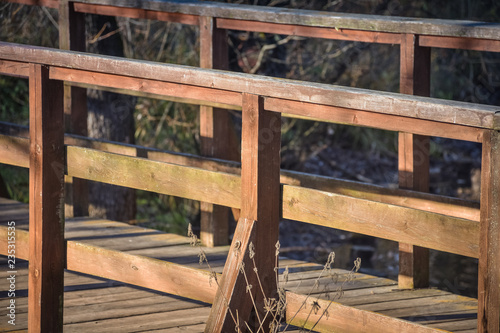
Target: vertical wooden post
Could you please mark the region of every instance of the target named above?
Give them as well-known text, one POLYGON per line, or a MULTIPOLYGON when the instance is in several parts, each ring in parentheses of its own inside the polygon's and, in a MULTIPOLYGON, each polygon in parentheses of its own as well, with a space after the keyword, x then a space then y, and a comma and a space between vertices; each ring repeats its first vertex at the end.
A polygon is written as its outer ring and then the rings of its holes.
MULTIPOLYGON (((263 109, 263 99, 257 95, 243 94, 242 147, 242 197, 241 214, 222 277, 210 315, 205 332, 235 332, 235 319, 238 318, 240 330, 245 331, 244 321, 248 321, 252 305, 251 296, 256 300, 257 310, 262 320, 264 296, 260 290, 256 274, 253 270, 255 261, 258 272, 258 276, 262 284, 266 298, 275 297, 277 288, 275 276, 275 245, 278 239, 280 211, 280 187, 279 176, 280 168, 281 114, 268 112, 263 109), (247 294, 247 283, 243 274, 238 271, 243 261, 248 281, 252 286, 247 294), (255 247, 255 255, 253 260, 249 257, 248 248, 251 241, 255 247)), ((269 329, 264 326, 264 332, 269 329)))
MULTIPOLYGON (((234 149, 235 136, 229 112, 227 110, 205 106, 200 106, 200 130, 201 154, 205 156, 214 157, 231 160, 239 160, 239 156, 238 151, 234 149)), ((212 17, 205 17, 201 16, 199 24, 200 32, 200 67, 204 68, 223 69, 228 69, 228 64, 227 31, 224 29, 217 29, 215 25, 215 19, 212 17)), ((210 247, 228 244, 228 228, 229 208, 202 202, 200 206, 201 210, 201 232, 200 237, 203 244, 210 247)))
MULTIPOLYGON (((399 137, 399 186, 402 188, 425 192, 429 191, 429 148, 430 144, 429 137, 400 132, 399 137)), ((400 62, 400 93, 423 96, 430 96, 430 49, 418 46, 418 36, 411 34, 402 35, 400 62)), ((429 250, 421 247, 400 243, 399 248, 399 276, 398 280, 400 288, 423 288, 428 286, 429 280, 429 250)))
MULTIPOLYGON (((59 48, 65 50, 82 51, 86 51, 85 30, 85 15, 74 10, 74 2, 66 0, 59 1, 59 48)), ((65 84, 64 87, 64 99, 65 131, 67 132, 84 136, 88 136, 87 119, 87 92, 85 88, 75 87, 65 84)), ((89 204, 88 191, 88 182, 81 179, 72 179, 67 176, 66 211, 66 216, 87 216, 89 204)))
POLYGON ((28 324, 29 332, 63 332, 63 279, 65 255, 64 236, 64 141, 63 118, 63 82, 49 80, 49 68, 40 65, 30 64, 29 90, 30 100, 30 168, 29 211, 29 273, 28 296, 28 324))
POLYGON ((496 131, 487 131, 484 136, 482 150, 481 180, 480 217, 480 238, 479 242, 480 250, 478 276, 478 332, 500 332, 500 132, 496 131))

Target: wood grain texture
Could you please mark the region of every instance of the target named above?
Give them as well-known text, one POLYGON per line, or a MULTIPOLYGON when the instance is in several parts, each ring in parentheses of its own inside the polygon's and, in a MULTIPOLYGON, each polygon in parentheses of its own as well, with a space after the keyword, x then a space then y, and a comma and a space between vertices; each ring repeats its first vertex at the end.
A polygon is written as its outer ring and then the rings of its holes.
MULTIPOLYGON (((178 84, 238 92, 243 92, 259 95, 367 111, 430 120, 447 123, 484 128, 497 128, 500 122, 494 118, 498 107, 404 95, 313 83, 263 77, 239 73, 232 73, 174 65, 163 64, 101 56, 40 48, 0 42, 0 59, 11 60, 25 59, 23 61, 66 67, 69 73, 73 71, 67 68, 78 68, 86 71, 103 72, 125 76, 161 81, 174 82, 178 84)), ((66 81, 80 81, 76 76, 72 79, 67 77, 66 81)), ((304 116, 315 117, 305 109, 304 116)), ((135 89, 143 90, 137 84, 135 89)), ((189 90, 182 93, 189 96, 189 90)))
POLYGON ((293 325, 310 329, 314 326, 314 331, 329 333, 328 332, 350 333, 351 332, 382 333, 419 332, 417 333, 446 332, 440 330, 373 312, 346 306, 336 302, 332 302, 325 300, 320 300, 291 292, 286 293, 287 306, 286 315, 287 321, 293 325))
MULTIPOLYGON (((86 52, 85 24, 85 15, 75 11, 75 2, 64 0, 60 0, 58 21, 59 27, 59 45, 60 49, 86 52)), ((64 91, 65 132, 70 133, 87 136, 88 132, 88 127, 87 92, 85 88, 64 84, 64 91)), ((76 178, 70 179, 66 182, 66 197, 65 214, 67 217, 72 216, 89 216, 89 197, 88 182, 76 178)))
POLYGON ((419 46, 426 47, 446 48, 455 49, 464 49, 480 51, 496 52, 500 52, 500 41, 496 40, 476 38, 446 37, 438 36, 434 36, 420 35, 419 38, 419 46))
POLYGON ((27 78, 29 77, 29 63, 10 61, 0 60, 0 73, 3 75, 7 75, 16 77, 27 78))
MULTIPOLYGON (((287 170, 281 170, 280 182, 284 184, 304 187, 383 203, 466 219, 479 222, 479 204, 476 202, 426 193, 402 189, 392 189, 370 184, 344 180, 287 170)), ((189 154, 165 151, 128 144, 124 144, 96 139, 92 139, 71 135, 65 135, 65 144, 100 150, 107 152, 135 157, 140 156, 155 161, 169 163, 183 166, 200 168, 211 171, 215 171, 237 175, 241 174, 240 163, 196 156, 189 154)), ((0 134, 0 162, 27 168, 29 163, 29 144, 27 139, 0 134)), ((11 124, 0 123, 0 133, 11 133, 23 135, 23 127, 11 124)), ((74 163, 70 158, 68 164, 74 163)))
MULTIPOLYGON (((429 165, 430 137, 400 131, 398 146, 398 163, 399 187, 428 193, 430 174, 429 165)), ((412 34, 404 34, 402 38, 400 48, 400 93, 422 96, 430 96, 430 90, 431 52, 429 48, 419 46, 419 36, 412 34)), ((403 289, 414 288, 426 288, 429 284, 429 249, 409 244, 399 243, 399 272, 398 279, 399 287, 403 289)))
POLYGON ((292 186, 283 185, 283 218, 296 220, 382 238, 477 258, 479 254, 479 223, 466 220, 448 217, 441 215, 364 200, 331 193, 292 186), (430 234, 429 230, 434 230, 430 234))
POLYGON ((465 37, 490 39, 499 40, 499 25, 495 23, 468 21, 430 19, 423 19, 389 16, 326 12, 270 7, 220 3, 214 2, 180 1, 182 0, 160 1, 128 0, 117 3, 111 0, 87 0, 83 2, 90 4, 113 5, 121 7, 138 8, 176 13, 195 15, 278 23, 312 26, 335 27, 341 29, 351 29, 388 32, 465 37))
POLYGON ((285 117, 297 118, 359 126, 375 128, 393 131, 402 131, 415 134, 443 137, 474 142, 482 142, 482 136, 483 130, 479 128, 431 121, 422 119, 386 114, 382 115, 378 113, 340 107, 322 105, 274 98, 265 98, 265 109, 280 112, 285 117))
MULTIPOLYGON (((181 265, 170 262, 127 253, 80 242, 67 240, 64 266, 70 270, 126 283, 209 303, 213 302, 217 286, 210 272, 181 265)), ((29 232, 18 229, 16 233, 16 258, 33 261, 29 251, 29 232)), ((4 236, 0 242, 0 254, 7 254, 7 238, 7 227, 0 225, 0 235, 4 236)))
MULTIPOLYGON (((278 236, 280 213, 280 194, 279 179, 281 132, 281 118, 279 113, 273 113, 264 110, 263 99, 258 95, 243 94, 242 103, 242 138, 241 215, 230 253, 241 246, 242 255, 229 257, 224 268, 222 281, 209 318, 205 332, 226 332, 233 331, 236 326, 246 331, 244 323, 249 321, 251 310, 253 306, 250 297, 254 298, 256 305, 254 310, 259 318, 264 318, 264 299, 276 297, 277 283, 275 273, 276 260, 273 255, 278 236), (250 258, 247 250, 251 241, 255 247, 255 256, 250 258), (246 277, 238 273, 241 262, 245 262, 246 277), (238 312, 239 322, 235 323, 233 315, 238 312), (248 283, 253 286, 245 296, 248 283), (259 271, 253 271, 254 265, 259 271), (256 273, 261 282, 259 285, 256 273)), ((258 324, 251 321, 249 326, 258 328, 258 324)))
POLYGON ((152 10, 136 8, 128 8, 116 6, 116 2, 110 5, 94 5, 83 3, 76 3, 75 9, 79 12, 92 14, 125 17, 139 19, 144 19, 180 23, 190 25, 198 25, 198 15, 193 15, 158 11, 156 10, 152 10))
POLYGON ((223 103, 241 105, 241 98, 239 93, 235 92, 186 85, 152 80, 147 80, 108 74, 82 71, 78 71, 67 69, 52 67, 51 74, 51 78, 55 79, 87 84, 132 90, 153 94, 158 94, 184 98, 200 100, 218 103, 223 103))
POLYGON ((232 30, 260 32, 267 33, 288 35, 339 40, 343 40, 387 44, 399 44, 401 40, 401 35, 396 33, 390 33, 344 29, 332 27, 315 27, 300 25, 280 24, 276 23, 252 21, 241 19, 231 19, 217 18, 217 27, 232 30))
POLYGON ((63 318, 63 278, 65 254, 64 243, 64 141, 63 118, 63 89, 62 82, 49 80, 49 69, 44 66, 31 64, 30 69, 29 91, 30 95, 30 148, 29 227, 31 231, 29 241, 29 255, 30 259, 29 272, 29 332, 62 332, 63 318))
POLYGON ((481 179, 481 215, 479 251, 478 286, 478 332, 499 332, 500 328, 500 262, 499 258, 500 248, 500 133, 496 131, 491 131, 485 137, 482 148, 481 179))
POLYGON ((187 167, 144 159, 103 152, 86 148, 74 147, 67 147, 67 159, 73 162, 68 165, 68 175, 75 177, 138 189, 176 196, 238 208, 240 207, 240 177, 234 175, 214 172, 196 168, 187 167))
MULTIPOLYGON (((201 154, 204 156, 215 157, 228 160, 235 159, 239 160, 239 156, 232 156, 231 151, 231 141, 234 137, 231 132, 233 127, 231 119, 227 110, 205 106, 200 106, 200 136, 201 154)), ((214 17, 199 17, 200 41, 200 67, 204 68, 227 69, 228 65, 228 61, 227 30, 216 29, 214 17)), ((200 206, 201 211, 200 222, 200 238, 203 244, 211 247, 215 246, 228 244, 229 240, 229 208, 202 202, 200 206)))
POLYGON ((114 250, 110 250, 74 241, 67 241, 67 269, 115 280, 197 300, 209 303, 213 301, 216 289, 216 284, 210 277, 210 272, 192 268, 164 261, 126 253, 114 250))

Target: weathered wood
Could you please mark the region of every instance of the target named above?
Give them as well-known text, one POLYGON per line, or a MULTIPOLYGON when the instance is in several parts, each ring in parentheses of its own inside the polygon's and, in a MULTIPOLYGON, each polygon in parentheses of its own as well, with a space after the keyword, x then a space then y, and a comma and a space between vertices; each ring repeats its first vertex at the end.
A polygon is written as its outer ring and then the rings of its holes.
POLYGON ((500 40, 485 39, 475 38, 453 37, 434 36, 420 35, 419 38, 419 46, 426 47, 446 48, 457 49, 464 49, 480 51, 496 52, 500 52, 500 40))
POLYGON ((481 142, 483 130, 478 128, 450 124, 415 118, 386 114, 382 115, 378 113, 339 107, 322 105, 274 98, 265 98, 265 107, 266 109, 282 113, 284 117, 288 117, 297 118, 359 126, 375 128, 394 131, 403 131, 411 133, 442 137, 475 142, 481 142))
POLYGON ((0 74, 5 75, 7 75, 17 77, 28 78, 29 76, 29 63, 10 61, 0 60, 0 74))
MULTIPOLYGON (((500 120, 495 117, 498 107, 404 95, 384 92, 384 93, 367 90, 272 78, 240 73, 232 73, 168 64, 163 64, 78 53, 12 44, 0 42, 0 59, 13 60, 23 59, 28 62, 39 63, 69 68, 79 68, 85 71, 104 72, 111 73, 101 77, 111 78, 110 74, 119 74, 121 80, 125 80, 124 76, 171 82, 187 85, 237 92, 244 92, 263 96, 280 98, 374 112, 436 121, 446 123, 493 129, 500 127, 500 120)), ((66 78, 53 76, 52 78, 79 82, 78 77, 66 78)), ((314 113, 304 109, 304 116, 315 117, 314 113)), ((79 75, 83 72, 66 69, 65 74, 75 73, 79 75)), ((182 93, 189 97, 189 89, 193 90, 192 86, 182 93)), ((92 84, 105 85, 101 82, 88 82, 92 84)), ((134 89, 141 90, 136 81, 134 89)), ((52 71, 63 72, 52 67, 52 71)), ((226 101, 230 94, 224 97, 226 101)), ((206 99, 199 95, 200 99, 206 99)))
MULTIPOLYGON (((75 241, 67 241, 64 258, 66 262, 62 263, 70 270, 101 277, 181 296, 209 303, 213 302, 217 286, 210 272, 192 268, 173 263, 100 247, 75 241)), ((33 256, 28 253, 28 240, 31 234, 22 230, 16 230, 16 252, 17 258, 33 261, 33 256)), ((0 254, 7 254, 7 237, 0 239, 0 254)), ((7 236, 7 228, 0 225, 0 235, 7 236)), ((49 318, 55 318, 53 313, 49 318)))
MULTIPOLYGON (((381 314, 407 318, 417 323, 453 331, 473 327, 476 304, 475 300, 433 289, 424 289, 400 291, 395 288, 396 282, 388 279, 378 278, 364 274, 356 273, 352 282, 344 284, 348 271, 333 268, 333 273, 338 275, 338 283, 327 277, 319 279, 320 287, 313 288, 315 278, 319 276, 322 266, 288 260, 280 260, 280 266, 289 266, 292 272, 297 267, 296 273, 290 273, 289 282, 284 286, 296 294, 295 287, 302 279, 299 290, 307 292, 313 290, 313 294, 321 298, 338 296, 337 288, 342 286, 343 296, 337 301, 343 305, 354 305, 363 310, 370 310, 359 313, 370 317, 375 310, 381 314), (323 292, 327 283, 330 293, 323 292)), ((174 302, 170 302, 171 298, 165 295, 166 300, 162 301, 159 295, 142 290, 134 290, 130 287, 116 285, 118 283, 65 272, 66 291, 64 295, 65 311, 65 330, 83 330, 92 324, 94 331, 106 326, 106 332, 120 332, 128 329, 121 322, 124 316, 134 319, 134 323, 127 321, 130 327, 163 329, 168 326, 168 317, 177 316, 177 312, 162 312, 174 309, 178 305, 180 309, 187 308, 187 302, 177 298, 174 302), (145 307, 150 306, 164 317, 147 314, 154 312, 145 307), (160 310, 159 304, 164 306, 164 310, 160 310), (152 305, 156 299, 158 305, 152 305), (136 308, 137 312, 133 311, 132 307, 136 308), (81 323, 84 318, 88 320, 81 323)), ((100 220, 80 219, 69 219, 66 225, 67 235, 72 232, 83 241, 96 240, 103 233, 124 234, 123 239, 127 240, 126 234, 135 228, 139 234, 144 229, 122 223, 100 220), (79 230, 92 233, 86 233, 83 237, 79 230)), ((26 295, 27 279, 27 263, 18 264, 16 284, 19 293, 16 299, 16 320, 16 329, 25 329, 27 321, 26 308, 27 300, 20 295, 26 295)), ((148 255, 161 256, 171 243, 182 236, 164 234, 165 246, 153 248, 143 249, 148 255)), ((336 302, 329 310, 329 316, 322 319, 322 325, 328 325, 338 317, 336 306, 336 302)), ((18 249, 28 248, 28 232, 21 231, 17 236, 21 238, 18 249)), ((0 254, 6 247, 6 227, 0 227, 0 254)), ((15 209, 16 203, 11 200, 0 199, 3 215, 5 207, 15 209)), ((193 253, 197 250, 186 245, 185 250, 179 251, 181 257, 187 257, 189 252, 193 253)), ((4 304, 8 304, 8 299, 3 297, 0 301, 0 316, 5 314, 4 304)), ((123 270, 128 271, 131 260, 124 257, 123 270)), ((181 318, 176 323, 180 325, 190 322, 191 318, 181 318)), ((302 314, 307 316, 311 307, 301 310, 302 314)), ((198 318, 205 323, 208 312, 198 318)), ((192 301, 192 306, 198 308, 202 304, 192 301)), ((180 247, 175 245, 171 252, 176 253, 180 247)), ((0 278, 5 278, 7 272, 0 272, 0 278)), ((292 318, 293 313, 290 309, 288 319, 292 318)), ((0 259, 0 264, 4 264, 7 259, 0 259)), ((137 250, 128 254, 136 254, 141 251, 137 250)), ((355 316, 351 321, 364 317, 355 316)), ((26 205, 17 203, 17 206, 25 207, 26 205)), ((212 254, 206 253, 210 261, 212 254)), ((0 330, 5 328, 0 322, 0 330)), ((321 310, 325 308, 320 301, 321 310)), ((1 295, 7 298, 5 291, 1 295)), ((194 331, 203 330, 204 326, 194 331)), ((297 306, 303 304, 298 301, 297 306)), ((27 217, 27 208, 24 213, 27 217)), ((333 331, 327 327, 328 332, 333 331)))
POLYGON ((177 295, 205 302, 211 303, 215 297, 216 284, 211 278, 210 272, 195 269, 176 264, 113 250, 110 250, 73 241, 67 241, 67 268, 71 270, 115 280, 177 295))
POLYGON ((82 71, 52 67, 51 70, 51 78, 56 79, 88 84, 139 91, 156 94, 168 95, 178 97, 186 97, 191 99, 204 100, 217 103, 241 104, 241 98, 239 93, 235 92, 219 90, 173 83, 141 79, 108 74, 82 71))
POLYGON ((169 101, 180 103, 209 106, 226 109, 233 110, 241 110, 241 106, 227 104, 225 103, 219 103, 208 101, 187 98, 175 97, 149 93, 141 91, 132 90, 116 88, 106 87, 98 87, 94 85, 78 83, 73 83, 73 85, 89 89, 99 89, 105 91, 139 97, 151 98, 169 101))
POLYGON ((231 19, 217 18, 217 27, 230 30, 249 31, 298 36, 329 39, 376 43, 389 44, 399 44, 401 41, 401 35, 396 33, 389 33, 373 31, 365 31, 346 29, 341 29, 333 27, 316 27, 301 25, 295 25, 253 21, 241 19, 231 19))
POLYGON ((410 18, 404 17, 344 13, 291 9, 279 7, 269 7, 202 1, 204 2, 175 0, 167 1, 143 1, 131 0, 116 2, 112 0, 87 0, 82 2, 90 4, 112 5, 122 7, 138 8, 184 14, 248 20, 309 26, 335 27, 339 29, 350 29, 387 32, 450 36, 491 39, 498 40, 500 27, 497 23, 470 21, 410 18))
POLYGON ((478 286, 478 332, 499 332, 500 328, 500 260, 499 256, 500 250, 500 133, 495 130, 485 134, 482 150, 481 177, 481 213, 479 251, 478 286))
MULTIPOLYGON (((390 189, 377 186, 350 181, 345 181, 327 177, 309 175, 300 172, 282 171, 281 178, 281 183, 321 190, 363 199, 385 203, 463 218, 479 222, 479 214, 478 205, 473 202, 424 193, 420 193, 406 190, 390 189)), ((120 144, 98 140, 85 139, 80 137, 66 135, 66 144, 75 145, 131 156, 142 156, 152 160, 181 165, 234 174, 240 174, 239 163, 202 158, 187 154, 166 152, 132 145, 120 144)), ((28 167, 28 143, 26 139, 0 135, 1 162, 24 167, 28 167)), ((70 159, 68 165, 77 162, 70 159)), ((19 128, 14 125, 14 129, 19 128)))
POLYGON ((29 291, 29 332, 62 332, 63 318, 63 278, 65 254, 64 245, 64 141, 63 118, 63 89, 62 82, 49 80, 49 68, 39 65, 30 65, 30 79, 29 83, 30 101, 30 152, 29 227, 30 231, 29 245, 30 258, 29 291))
MULTIPOLYGON (((280 180, 282 184, 298 186, 345 195, 351 197, 373 201, 461 218, 479 222, 479 205, 475 202, 432 194, 400 189, 392 189, 373 185, 292 171, 282 170, 280 180)), ((211 171, 217 171, 237 175, 241 174, 240 163, 201 157, 189 154, 169 152, 127 144, 120 144, 102 140, 84 138, 76 136, 66 135, 65 140, 66 145, 74 145, 129 156, 140 156, 151 160, 184 166, 200 168, 211 171)), ((8 136, 0 134, 0 162, 23 167, 28 167, 29 161, 29 144, 27 139, 8 136)), ((20 126, 0 123, 0 129, 4 132, 12 132, 17 133, 22 130, 20 126)), ((71 165, 75 162, 69 159, 67 163, 71 165)))
MULTIPOLYGON (((257 317, 264 321, 263 327, 267 327, 264 318, 264 299, 276 297, 277 280, 275 274, 276 258, 269 254, 274 253, 274 247, 278 239, 278 232, 280 212, 279 166, 280 162, 281 124, 280 114, 269 112, 264 110, 263 100, 260 96, 243 94, 242 145, 242 166, 241 191, 243 199, 241 203, 241 216, 235 234, 228 259, 224 268, 223 277, 213 306, 210 315, 205 332, 226 332, 233 331, 235 326, 242 330, 247 330, 243 322, 248 322, 250 313, 254 303, 250 298, 255 301, 257 317), (248 252, 250 242, 256 247, 253 255, 248 252), (246 265, 243 268, 245 275, 238 273, 242 262, 246 265), (246 295, 245 292, 250 283, 252 286, 246 295), (253 272, 254 264, 258 271, 253 272), (238 318, 238 322, 234 322, 234 318, 238 318), (241 253, 235 251, 240 248, 241 253)), ((251 327, 260 323, 249 322, 251 327)))
MULTIPOLYGON (((59 27, 59 45, 60 49, 86 52, 85 19, 84 14, 75 12, 75 3, 67 0, 59 0, 59 15, 58 19, 59 27)), ((65 132, 86 136, 88 135, 87 120, 88 116, 87 107, 87 94, 85 88, 73 86, 65 83, 64 91, 65 132)), ((88 216, 89 198, 88 185, 87 181, 77 179, 68 179, 66 186, 66 197, 65 216, 88 216)))
POLYGON ((449 217, 442 215, 369 201, 326 192, 291 186, 283 185, 283 218, 296 220, 373 236, 467 256, 478 258, 479 224, 472 221, 449 217), (430 234, 429 230, 434 230, 430 234))
POLYGON ((186 167, 138 158, 102 152, 90 149, 70 146, 67 150, 67 159, 72 162, 66 167, 69 176, 154 192, 171 195, 238 208, 240 207, 240 177, 234 175, 214 172, 196 168, 186 167))
MULTIPOLYGON (((200 136, 201 154, 205 156, 214 157, 225 159, 235 159, 231 154, 230 145, 232 124, 229 113, 225 110, 206 106, 200 106, 200 136)), ((215 28, 215 20, 211 17, 200 17, 199 23, 200 35, 200 67, 204 68, 227 69, 228 62, 227 31, 215 28)), ((209 247, 228 244, 229 224, 229 208, 202 202, 200 205, 201 214, 200 219, 201 230, 200 235, 201 242, 209 247)))
POLYGON ((190 25, 198 25, 198 21, 199 17, 197 15, 193 15, 178 13, 166 12, 136 8, 128 8, 116 6, 116 2, 111 5, 94 5, 83 3, 76 3, 75 9, 79 12, 93 14, 113 16, 124 17, 139 19, 145 19, 172 22, 190 25))
MULTIPOLYGON (((429 187, 429 160, 430 140, 428 136, 415 135, 410 133, 400 132, 398 154, 399 187, 428 193, 429 187)), ((430 79, 431 55, 430 48, 421 47, 417 44, 419 36, 406 34, 402 36, 400 48, 400 93, 422 96, 430 96, 430 79)), ((403 289, 429 287, 429 249, 403 243, 399 243, 399 274, 398 279, 399 287, 403 289)))
POLYGON ((392 332, 396 333, 403 332, 444 332, 441 330, 435 329, 395 318, 369 311, 358 309, 340 304, 341 303, 327 301, 301 295, 291 292, 286 292, 286 298, 287 304, 286 315, 287 321, 293 325, 310 329, 314 326, 314 331, 325 332, 365 332, 370 333, 379 332, 383 333, 392 332), (324 311, 329 311, 325 315, 324 311), (302 305, 305 301, 306 305, 302 305), (319 321, 317 325, 314 324, 319 321))

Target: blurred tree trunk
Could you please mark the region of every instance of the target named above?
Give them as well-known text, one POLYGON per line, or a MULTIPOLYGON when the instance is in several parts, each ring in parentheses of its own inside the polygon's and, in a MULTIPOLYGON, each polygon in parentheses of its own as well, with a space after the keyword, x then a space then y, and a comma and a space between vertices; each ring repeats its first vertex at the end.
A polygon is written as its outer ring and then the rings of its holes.
MULTIPOLYGON (((88 89, 88 131, 89 137, 127 143, 134 143, 134 122, 133 113, 136 101, 134 97, 97 90, 88 89)), ((90 203, 89 212, 90 216, 104 218, 119 221, 129 221, 135 219, 136 211, 136 199, 135 190, 91 181, 89 185, 89 199, 90 203)), ((106 16, 87 15, 87 29, 88 39, 87 51, 112 56, 123 56, 123 45, 115 18, 106 16)))

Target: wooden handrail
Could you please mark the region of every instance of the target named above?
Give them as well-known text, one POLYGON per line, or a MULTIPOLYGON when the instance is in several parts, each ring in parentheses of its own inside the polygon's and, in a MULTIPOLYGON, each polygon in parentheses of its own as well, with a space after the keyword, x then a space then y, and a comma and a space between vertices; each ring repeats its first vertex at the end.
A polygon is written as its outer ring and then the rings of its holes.
MULTIPOLYGON (((125 80, 123 88, 134 90, 146 90, 155 89, 155 85, 160 82, 176 84, 167 87, 173 95, 189 93, 181 89, 188 86, 193 91, 195 87, 211 89, 212 95, 204 95, 205 89, 196 94, 198 98, 216 101, 225 97, 232 100, 231 104, 240 104, 235 93, 247 93, 293 101, 344 108, 351 111, 355 118, 355 110, 406 117, 418 120, 422 119, 455 125, 489 129, 500 129, 500 107, 430 98, 393 93, 307 82, 273 78, 241 73, 236 73, 178 65, 166 64, 104 56, 0 42, 0 59, 9 61, 7 67, 0 63, 0 73, 20 73, 25 66, 23 62, 35 63, 51 67, 50 74, 51 79, 92 84, 102 86, 121 84, 120 79, 125 80), (23 58, 17 70, 13 69, 15 61, 23 58), (141 80, 125 81, 130 78, 141 80)), ((294 113, 301 116, 322 119, 326 118, 324 110, 306 110, 294 113)))
MULTIPOLYGON (((110 12, 101 12, 99 6, 104 9, 108 6, 113 8, 112 15, 121 16, 120 8, 188 15, 214 17, 224 19, 242 20, 313 27, 323 27, 337 29, 343 29, 367 31, 386 32, 400 34, 413 34, 467 38, 476 38, 494 40, 500 40, 500 25, 496 23, 479 22, 475 21, 411 18, 404 17, 360 14, 330 12, 246 5, 204 1, 179 1, 173 0, 161 1, 147 0, 139 1, 131 0, 118 2, 111 0, 80 0, 75 2, 77 11, 98 14, 110 15, 110 12)), ((57 9, 59 1, 55 0, 9 0, 9 2, 33 5, 42 5, 57 9)), ((192 24, 198 24, 193 20, 192 24)))

